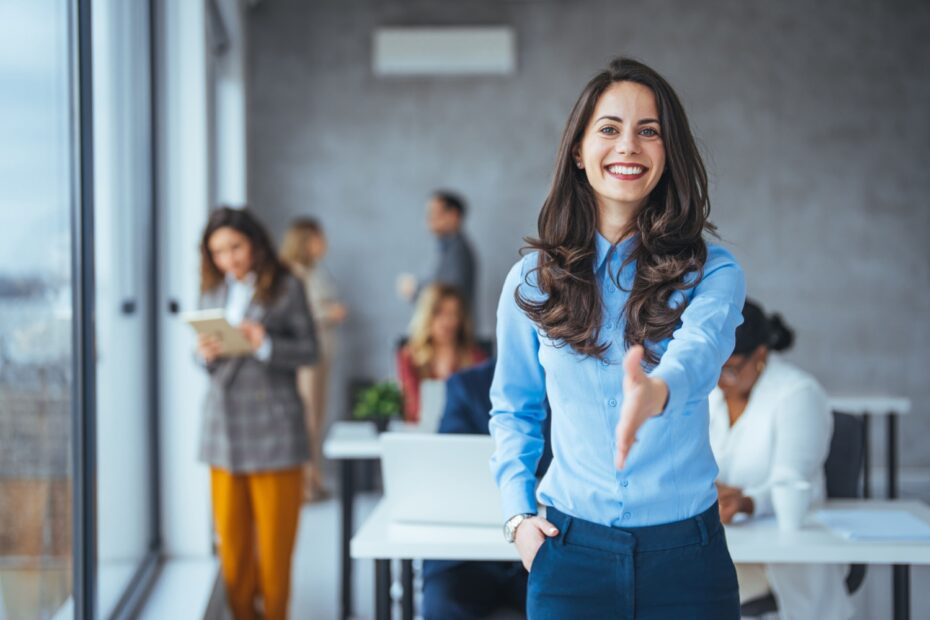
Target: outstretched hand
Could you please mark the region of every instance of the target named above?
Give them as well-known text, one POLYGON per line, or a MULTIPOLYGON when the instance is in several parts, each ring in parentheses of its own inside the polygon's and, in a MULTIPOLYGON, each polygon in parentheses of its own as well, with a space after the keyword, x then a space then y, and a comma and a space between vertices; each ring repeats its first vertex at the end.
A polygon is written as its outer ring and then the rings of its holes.
POLYGON ((662 412, 668 398, 668 387, 662 379, 647 376, 642 367, 644 348, 640 345, 635 345, 628 350, 624 358, 623 401, 619 420, 616 430, 616 469, 623 469, 629 452, 636 440, 636 433, 646 420, 662 412))

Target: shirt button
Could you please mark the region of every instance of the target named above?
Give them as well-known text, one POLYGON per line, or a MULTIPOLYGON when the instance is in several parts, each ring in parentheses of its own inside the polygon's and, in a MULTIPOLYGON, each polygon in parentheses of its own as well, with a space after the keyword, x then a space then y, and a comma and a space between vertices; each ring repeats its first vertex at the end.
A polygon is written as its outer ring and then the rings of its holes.
POLYGON ((625 520, 629 520, 631 517, 631 513, 627 512, 626 512, 622 515, 622 519, 625 520))
POLYGON ((623 480, 621 483, 622 487, 628 487, 629 483, 629 481, 627 480, 623 480))
POLYGON ((609 401, 608 399, 608 404, 610 407, 614 407, 617 405, 617 401, 614 399, 610 399, 609 401))
POLYGON ((609 360, 605 359, 603 359, 602 358, 601 363, 603 366, 609 366, 610 364, 609 360))

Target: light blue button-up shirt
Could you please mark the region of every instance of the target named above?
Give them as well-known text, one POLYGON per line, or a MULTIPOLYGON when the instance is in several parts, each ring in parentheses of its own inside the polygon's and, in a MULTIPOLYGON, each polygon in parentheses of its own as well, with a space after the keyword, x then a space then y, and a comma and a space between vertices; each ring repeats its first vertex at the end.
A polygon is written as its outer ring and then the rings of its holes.
POLYGON ((579 518, 609 526, 634 527, 674 522, 700 514, 716 501, 715 479, 718 471, 709 443, 708 396, 735 344, 735 329, 742 321, 745 286, 742 270, 728 251, 710 243, 702 280, 697 286, 672 298, 671 304, 688 303, 674 335, 653 347, 661 360, 649 374, 664 379, 670 392, 663 414, 649 419, 639 430, 623 470, 615 469, 615 431, 623 401, 624 309, 635 274, 635 262, 620 270, 633 245, 632 237, 614 247, 598 233, 594 267, 604 307, 600 336, 609 345, 605 360, 583 356, 548 339, 517 305, 513 296, 517 288, 526 299, 541 300, 545 296, 536 286, 537 253, 528 254, 512 268, 503 286, 497 317, 498 360, 491 392, 492 407, 490 429, 497 446, 490 465, 502 494, 504 518, 520 513, 537 513, 537 501, 579 518), (547 396, 551 407, 553 460, 537 491, 534 472, 543 449, 542 422, 546 414, 543 402, 547 396), (610 275, 619 273, 621 287, 617 287, 610 275))

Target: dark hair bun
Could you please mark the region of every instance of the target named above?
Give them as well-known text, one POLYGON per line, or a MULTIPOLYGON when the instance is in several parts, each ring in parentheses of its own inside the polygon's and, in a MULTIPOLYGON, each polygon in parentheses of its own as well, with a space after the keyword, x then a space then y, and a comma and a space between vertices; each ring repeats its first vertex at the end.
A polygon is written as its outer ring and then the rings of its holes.
POLYGON ((791 347, 794 341, 794 332, 784 323, 780 314, 774 313, 768 319, 768 348, 775 351, 782 351, 791 347))

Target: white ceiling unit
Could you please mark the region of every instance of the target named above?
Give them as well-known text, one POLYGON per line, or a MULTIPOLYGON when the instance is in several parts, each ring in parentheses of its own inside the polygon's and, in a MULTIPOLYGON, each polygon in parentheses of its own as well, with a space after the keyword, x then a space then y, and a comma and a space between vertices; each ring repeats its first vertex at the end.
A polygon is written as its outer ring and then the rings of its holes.
POLYGON ((388 27, 376 29, 373 35, 372 60, 374 74, 381 77, 402 76, 454 76, 477 75, 505 75, 514 73, 516 66, 516 43, 514 30, 508 26, 484 26, 480 27, 388 27))

